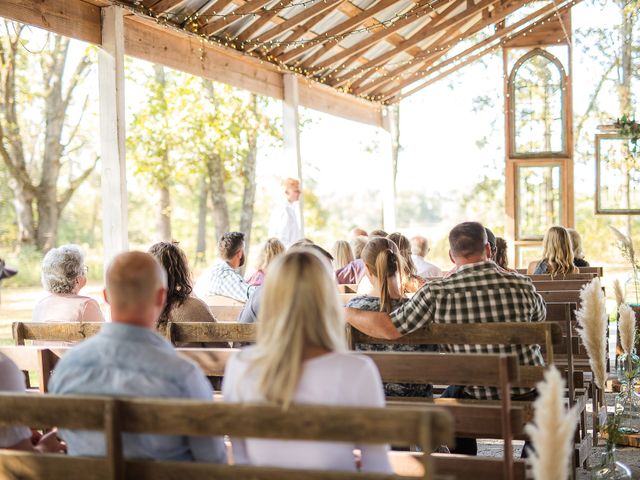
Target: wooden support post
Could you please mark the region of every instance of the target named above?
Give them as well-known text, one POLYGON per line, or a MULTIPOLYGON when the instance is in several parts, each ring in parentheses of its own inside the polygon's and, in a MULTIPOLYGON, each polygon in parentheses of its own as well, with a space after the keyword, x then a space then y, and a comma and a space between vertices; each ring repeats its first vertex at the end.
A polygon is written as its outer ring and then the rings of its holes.
POLYGON ((283 133, 285 156, 286 161, 291 169, 291 164, 295 164, 297 169, 297 177, 300 182, 300 187, 303 194, 299 199, 300 229, 301 234, 304 238, 304 228, 303 197, 304 193, 303 184, 303 176, 300 144, 299 115, 299 82, 297 77, 293 74, 284 74, 283 82, 284 86, 283 115, 283 133))
POLYGON ((383 126, 387 133, 386 152, 383 152, 382 184, 383 200, 383 226, 384 230, 390 233, 396 231, 396 205, 395 198, 396 194, 395 175, 395 156, 397 151, 394 143, 397 136, 397 111, 392 107, 386 107, 383 116, 383 126))
POLYGON ((99 78, 100 132, 102 175, 103 248, 105 267, 117 253, 128 250, 128 222, 125 147, 124 51, 124 22, 123 9, 115 6, 101 8, 101 21, 102 43, 98 56, 99 78))

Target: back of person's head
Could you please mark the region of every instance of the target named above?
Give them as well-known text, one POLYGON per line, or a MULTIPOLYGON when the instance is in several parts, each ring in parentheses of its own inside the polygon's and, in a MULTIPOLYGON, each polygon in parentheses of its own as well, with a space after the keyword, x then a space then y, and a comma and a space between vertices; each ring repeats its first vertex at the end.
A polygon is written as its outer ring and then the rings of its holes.
POLYGON ((369 237, 388 237, 388 233, 383 230, 379 229, 377 230, 375 230, 370 233, 369 237))
POLYGON ((576 268, 573 263, 574 259, 574 254, 569 234, 565 228, 561 226, 552 226, 546 233, 543 240, 543 258, 547 263, 547 271, 551 276, 571 274, 575 272, 576 268))
POLYGON ((368 241, 368 237, 364 236, 359 236, 351 239, 350 243, 352 248, 355 259, 360 259, 362 255, 362 251, 368 241))
POLYGON ((585 256, 583 251, 582 244, 582 240, 580 235, 578 231, 572 228, 566 228, 567 232, 569 233, 573 250, 574 256, 577 259, 584 259, 585 256))
POLYGON ((334 265, 335 269, 340 269, 347 265, 354 260, 355 257, 353 251, 349 242, 343 240, 339 240, 334 243, 331 253, 334 259, 334 265))
POLYGON ((287 178, 282 181, 282 185, 284 189, 285 192, 295 191, 300 189, 300 180, 295 178, 287 178))
POLYGON ((411 253, 420 257, 424 258, 427 254, 429 250, 428 240, 422 236, 414 236, 411 240, 411 253))
POLYGON ((41 273, 41 281, 44 288, 49 292, 56 294, 71 294, 78 288, 80 279, 86 283, 86 272, 84 264, 84 254, 79 246, 71 244, 50 249, 46 254, 42 262, 41 273))
POLYGON ((227 232, 222 235, 218 243, 218 249, 220 257, 224 260, 231 260, 244 246, 245 237, 244 233, 238 232, 227 232))
POLYGON ((351 238, 355 238, 363 236, 364 237, 368 237, 368 235, 367 231, 359 227, 354 227, 351 231, 351 238))
POLYGON ((265 242, 258 258, 257 266, 259 270, 265 272, 272 261, 278 256, 285 252, 285 246, 279 239, 275 238, 270 238, 265 242))
POLYGON ((286 408, 292 401, 303 367, 305 348, 312 346, 331 351, 346 351, 345 326, 342 306, 338 298, 333 273, 326 258, 310 248, 297 248, 276 259, 271 266, 262 289, 260 308, 257 321, 257 356, 253 367, 258 373, 258 388, 267 401, 274 402, 286 408))
POLYGON ((397 245, 400 254, 403 260, 403 262, 405 277, 410 277, 417 274, 417 270, 411 256, 411 243, 407 237, 400 233, 397 232, 390 234, 387 238, 397 245))
POLYGON ((399 275, 399 284, 402 284, 402 259, 397 245, 391 239, 380 237, 376 237, 369 240, 362 252, 362 259, 367 269, 378 281, 380 288, 380 311, 391 312, 392 308, 392 300, 390 290, 389 282, 399 275))
POLYGON ((449 233, 449 240, 451 255, 455 258, 461 258, 466 259, 482 255, 488 242, 485 228, 479 222, 464 222, 455 226, 449 233))
POLYGON ((497 245, 496 244, 496 237, 492 231, 488 228, 484 226, 487 236, 487 241, 490 247, 491 253, 491 259, 495 261, 497 245))
POLYGON ((108 266, 105 277, 105 299, 111 307, 112 321, 118 323, 125 323, 150 328, 154 328, 165 304, 167 285, 167 275, 164 269, 154 257, 146 252, 132 251, 117 255, 108 266))
POLYGON ((168 321, 171 310, 175 307, 182 305, 191 294, 193 289, 191 274, 185 252, 179 246, 178 242, 158 242, 150 247, 149 251, 163 267, 167 276, 167 297, 165 306, 160 316, 159 322, 159 326, 165 325, 168 321))
POLYGON ((505 239, 501 237, 496 237, 496 252, 494 260, 497 265, 504 269, 508 269, 508 260, 507 247, 507 243, 505 239))

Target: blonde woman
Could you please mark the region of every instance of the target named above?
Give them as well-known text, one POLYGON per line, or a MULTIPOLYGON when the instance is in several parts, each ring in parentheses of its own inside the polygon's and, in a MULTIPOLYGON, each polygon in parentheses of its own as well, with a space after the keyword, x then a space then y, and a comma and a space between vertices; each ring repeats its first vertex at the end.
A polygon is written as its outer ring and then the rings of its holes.
POLYGON ((334 243, 331 253, 334 258, 334 268, 338 270, 342 269, 350 263, 355 260, 354 252, 349 242, 343 240, 339 240, 334 243))
MULTIPOLYGON (((573 263, 574 255, 569 234, 565 228, 560 226, 552 226, 546 233, 543 240, 543 259, 536 264, 532 274, 549 274, 553 277, 562 276, 579 272, 573 263)), ((529 265, 529 271, 531 271, 533 265, 529 265)))
MULTIPOLYGON (((327 261, 310 249, 296 249, 277 259, 272 265, 262 290, 261 305, 258 315, 257 343, 231 358, 225 370, 223 392, 225 401, 237 403, 269 402, 285 409, 292 404, 311 404, 365 406, 384 406, 384 395, 380 376, 373 362, 366 357, 349 354, 346 347, 343 311, 337 296, 334 279, 327 261)), ((362 452, 361 470, 392 473, 388 458, 388 446, 305 441, 303 442, 232 438, 235 463, 290 468, 303 468, 357 471, 353 448, 360 448, 362 452)))
POLYGON ((271 238, 266 241, 258 258, 257 269, 247 281, 248 285, 259 286, 263 284, 266 272, 269 265, 275 258, 285 252, 284 244, 278 238, 271 238))
POLYGON ((576 230, 572 228, 568 228, 567 230, 570 236, 573 249, 574 253, 574 262, 573 262, 576 267, 589 267, 589 263, 585 260, 585 256, 582 247, 582 240, 580 234, 576 230))
MULTIPOLYGON (((347 303, 346 307, 355 309, 390 313, 408 300, 402 294, 402 262, 399 250, 395 243, 387 238, 379 237, 374 237, 367 244, 362 252, 362 259, 365 264, 365 274, 371 285, 370 293, 355 297, 347 303)), ((420 397, 432 397, 432 385, 384 383, 385 396, 420 397)), ((437 351, 437 346, 425 345, 356 344, 356 350, 379 351, 405 351, 414 352, 437 351)))

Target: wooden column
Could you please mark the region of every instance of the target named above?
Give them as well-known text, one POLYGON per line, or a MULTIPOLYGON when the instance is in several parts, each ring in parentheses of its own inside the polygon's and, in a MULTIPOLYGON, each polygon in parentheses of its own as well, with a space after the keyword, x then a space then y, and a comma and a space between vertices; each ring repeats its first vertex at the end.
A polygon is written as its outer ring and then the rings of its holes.
POLYGON ((385 111, 383 117, 383 127, 386 132, 387 141, 384 142, 386 154, 383 154, 382 181, 383 213, 383 228, 386 232, 391 233, 396 231, 396 203, 395 199, 396 193, 394 163, 394 140, 396 137, 397 122, 395 109, 391 107, 385 107, 385 111))
POLYGON ((304 192, 303 185, 303 176, 300 144, 299 115, 299 83, 298 78, 293 74, 284 74, 283 82, 284 86, 283 115, 283 133, 285 157, 289 169, 295 164, 297 171, 297 177, 300 181, 300 187, 303 193, 299 201, 300 223, 301 233, 304 238, 304 224, 303 201, 304 192))
POLYGON ((115 6, 101 8, 101 30, 102 42, 98 58, 100 121, 100 133, 102 176, 103 249, 106 266, 117 253, 128 250, 128 226, 125 143, 124 56, 124 34, 123 9, 115 6))

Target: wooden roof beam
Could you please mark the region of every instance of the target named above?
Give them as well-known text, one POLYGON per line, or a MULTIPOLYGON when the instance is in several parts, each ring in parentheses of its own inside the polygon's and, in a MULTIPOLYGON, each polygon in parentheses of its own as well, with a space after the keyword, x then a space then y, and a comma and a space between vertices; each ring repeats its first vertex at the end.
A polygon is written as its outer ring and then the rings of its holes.
MULTIPOLYGON (((424 41, 435 34, 452 26, 466 23, 473 16, 483 9, 499 2, 501 0, 482 0, 471 9, 467 8, 462 12, 452 17, 445 20, 437 25, 433 28, 424 28, 409 38, 399 46, 394 49, 379 56, 373 59, 366 64, 360 67, 360 70, 374 68, 385 63, 387 61, 410 48, 424 41)), ((462 0, 462 3, 466 3, 466 0, 462 0)))
MULTIPOLYGON (((398 0, 381 0, 369 8, 362 11, 353 17, 330 29, 326 32, 318 36, 318 38, 338 36, 355 28, 367 20, 396 3, 398 0)), ((317 42, 311 42, 294 48, 279 56, 278 60, 284 63, 286 63, 302 55, 311 49, 315 47, 323 44, 322 39, 317 42)), ((332 47, 341 40, 329 40, 328 43, 333 43, 332 47)))
MULTIPOLYGON (((500 30, 490 37, 469 48, 457 55, 429 69, 423 76, 442 70, 446 66, 470 54, 495 41, 499 41, 496 45, 489 46, 477 54, 470 56, 462 62, 443 72, 421 84, 409 92, 401 95, 398 99, 404 98, 449 75, 469 64, 477 60, 491 51, 501 46, 501 42, 504 37, 509 36, 515 38, 527 33, 534 21, 537 23, 546 22, 552 19, 556 15, 582 1, 583 0, 562 0, 556 11, 556 4, 548 4, 515 23, 500 30), (535 21, 541 15, 545 16, 535 21)), ((421 79, 415 78, 409 79, 392 89, 382 93, 382 100, 386 101, 395 97, 401 90, 421 79)))
MULTIPOLYGON (((448 38, 434 47, 430 47, 426 48, 420 63, 409 69, 410 70, 432 65, 447 52, 448 48, 443 50, 444 46, 451 42, 452 38, 459 37, 459 41, 453 42, 453 46, 460 41, 464 40, 479 32, 483 29, 492 24, 502 20, 529 2, 526 0, 519 0, 514 2, 507 8, 498 6, 489 13, 483 15, 480 20, 465 31, 461 33, 457 30, 448 38), (427 53, 428 49, 432 52, 427 53)), ((391 75, 386 79, 382 77, 360 89, 355 89, 354 93, 359 94, 368 93, 376 89, 372 96, 379 94, 383 87, 388 84, 396 81, 395 77, 403 72, 400 67, 391 75)))
MULTIPOLYGON (((150 10, 159 15, 160 15, 170 10, 180 4, 185 2, 187 0, 161 0, 159 1, 155 1, 152 6, 148 7, 150 10)), ((144 1, 143 4, 144 6, 144 1)))
POLYGON ((289 6, 294 0, 283 0, 279 2, 280 6, 280 10, 275 9, 270 12, 265 12, 257 19, 245 28, 236 38, 238 41, 243 42, 248 40, 263 27, 268 23, 275 17, 285 8, 289 6))
POLYGON ((209 21, 211 16, 218 14, 225 8, 230 4, 233 3, 233 0, 216 0, 213 4, 198 11, 193 15, 197 17, 197 26, 196 30, 198 31, 206 26, 209 21))
POLYGON ((263 33, 256 39, 257 43, 247 48, 246 51, 250 52, 261 47, 265 43, 282 34, 297 27, 306 21, 330 10, 332 10, 345 0, 328 0, 325 2, 320 2, 310 7, 305 9, 296 15, 278 25, 263 33))
MULTIPOLYGON (((313 69, 322 70, 328 68, 346 58, 358 56, 378 42, 387 38, 395 32, 417 21, 425 19, 417 17, 409 17, 398 20, 391 25, 382 29, 352 46, 347 48, 328 59, 316 65, 311 65, 309 61, 305 61, 302 65, 308 69, 313 69)), ((448 3, 450 0, 436 0, 435 5, 430 5, 431 0, 422 0, 415 5, 414 10, 416 15, 432 11, 431 18, 434 18, 432 8, 435 9, 443 3, 448 3)))
POLYGON ((197 32, 208 36, 212 36, 217 34, 233 23, 243 18, 248 14, 254 13, 272 0, 249 0, 244 6, 239 7, 229 14, 224 17, 209 23, 197 32))

